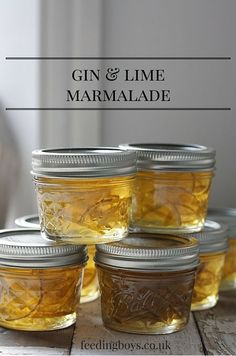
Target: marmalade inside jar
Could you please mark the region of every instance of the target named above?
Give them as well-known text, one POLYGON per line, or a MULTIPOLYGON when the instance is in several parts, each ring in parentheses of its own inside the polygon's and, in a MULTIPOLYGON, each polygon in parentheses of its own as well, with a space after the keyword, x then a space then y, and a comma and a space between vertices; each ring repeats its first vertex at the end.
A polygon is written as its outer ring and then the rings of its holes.
POLYGON ((89 244, 95 244, 119 240, 127 235, 129 222, 132 191, 133 176, 127 176, 123 177, 95 178, 82 179, 40 178, 35 179, 37 193, 40 223, 42 233, 50 239, 60 240, 66 243, 89 244))
POLYGON ((218 300, 219 288, 222 276, 225 257, 225 253, 219 253, 217 254, 208 254, 200 255, 200 265, 198 269, 195 283, 193 293, 192 303, 191 306, 191 310, 200 310, 207 309, 212 307, 216 304, 218 300))
POLYGON ((228 242, 229 248, 226 254, 225 258, 225 262, 223 271, 223 275, 221 284, 220 289, 225 290, 233 289, 236 288, 236 238, 231 238, 233 239, 228 239, 228 242))
POLYGON ((98 275, 101 294, 101 306, 104 325, 112 329, 131 333, 152 334, 165 334, 180 330, 186 325, 188 321, 194 281, 195 274, 195 270, 174 272, 165 272, 129 270, 110 268, 98 266, 98 275))
POLYGON ((88 256, 89 258, 87 262, 86 266, 84 270, 84 275, 82 288, 81 293, 80 303, 84 303, 89 302, 96 299, 100 295, 96 269, 95 264, 93 259, 95 254, 95 245, 92 245, 88 246, 88 256))
POLYGON ((68 326, 74 323, 76 319, 76 314, 79 304, 81 284, 82 284, 82 266, 67 266, 58 268, 36 269, 10 268, 0 267, 0 325, 7 328, 32 331, 60 329, 68 326))
POLYGON ((140 228, 149 231, 166 233, 167 229, 172 232, 192 232, 201 230, 205 220, 207 211, 209 194, 213 173, 212 171, 202 172, 164 172, 140 171, 137 175, 134 188, 132 228, 140 228))

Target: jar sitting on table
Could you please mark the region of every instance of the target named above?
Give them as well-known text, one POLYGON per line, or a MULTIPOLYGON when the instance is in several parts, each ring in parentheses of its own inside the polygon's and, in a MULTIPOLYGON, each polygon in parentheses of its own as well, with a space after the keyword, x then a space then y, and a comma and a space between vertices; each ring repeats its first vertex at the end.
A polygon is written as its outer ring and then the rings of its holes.
POLYGON ((95 257, 95 261, 98 271, 98 275, 101 294, 101 306, 103 322, 105 326, 112 329, 131 333, 150 334, 168 334, 183 329, 188 322, 193 288, 197 267, 199 263, 198 254, 198 239, 169 235, 162 235, 142 233, 132 233, 126 238, 119 242, 95 246, 97 250, 95 257))
POLYGON ((198 269, 193 292, 193 296, 191 310, 199 310, 208 309, 216 305, 219 297, 219 289, 223 272, 225 257, 228 246, 227 241, 227 227, 216 222, 208 220, 205 221, 204 229, 200 232, 190 234, 197 238, 199 242, 200 265, 198 269))
POLYGON ((67 327, 75 323, 78 311, 83 274, 83 270, 87 260, 87 254, 86 247, 82 245, 78 246, 72 245, 58 245, 42 238, 38 230, 26 229, 0 230, 0 326, 12 329, 34 331, 42 331, 59 329, 67 327))

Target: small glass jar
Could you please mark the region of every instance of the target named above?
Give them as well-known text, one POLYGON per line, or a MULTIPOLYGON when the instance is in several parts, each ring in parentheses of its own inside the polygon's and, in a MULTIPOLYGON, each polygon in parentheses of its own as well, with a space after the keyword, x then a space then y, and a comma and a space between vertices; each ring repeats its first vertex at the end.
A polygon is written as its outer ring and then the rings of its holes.
MULTIPOLYGON (((92 301, 98 298, 100 295, 98 282, 96 269, 94 261, 95 249, 95 245, 89 245, 87 249, 88 259, 84 272, 82 287, 80 300, 80 304, 92 301)), ((40 228, 38 215, 29 215, 17 218, 14 223, 19 227, 24 228, 38 229, 40 228)))
POLYGON ((225 224, 228 228, 227 234, 228 236, 228 250, 225 257, 225 262, 223 272, 223 276, 221 281, 220 290, 227 290, 236 289, 236 208, 210 208, 208 211, 208 215, 209 219, 215 220, 221 224, 225 224))
POLYGON ((209 194, 212 180, 215 161, 215 150, 198 145, 160 144, 128 144, 119 146, 122 148, 131 149, 137 152, 137 165, 138 173, 135 181, 132 211, 132 229, 135 231, 144 231, 164 233, 189 233, 201 230, 204 224, 207 212, 209 194))
POLYGON ((144 334, 167 334, 183 329, 188 322, 193 288, 198 260, 198 243, 197 239, 175 236, 140 233, 138 234, 131 234, 120 242, 103 245, 97 245, 97 250, 95 257, 101 294, 101 306, 103 322, 105 327, 124 332, 144 334))
POLYGON ((199 240, 200 256, 200 265, 198 270, 194 287, 191 309, 192 311, 208 309, 216 305, 219 295, 219 289, 223 271, 226 251, 228 246, 227 243, 227 230, 226 226, 221 225, 214 221, 206 220, 203 231, 190 235, 195 237, 199 240))
POLYGON ((33 151, 32 161, 34 181, 36 186, 41 232, 45 238, 72 244, 99 244, 119 240, 127 235, 129 223, 133 182, 136 170, 136 153, 113 148, 107 148, 49 149, 33 151))
POLYGON ((28 229, 13 229, 0 231, 0 326, 12 329, 34 331, 42 331, 60 329, 67 327, 75 323, 79 304, 83 273, 83 269, 87 259, 86 247, 82 245, 78 246, 70 245, 56 245, 52 242, 43 240, 38 230, 28 229))

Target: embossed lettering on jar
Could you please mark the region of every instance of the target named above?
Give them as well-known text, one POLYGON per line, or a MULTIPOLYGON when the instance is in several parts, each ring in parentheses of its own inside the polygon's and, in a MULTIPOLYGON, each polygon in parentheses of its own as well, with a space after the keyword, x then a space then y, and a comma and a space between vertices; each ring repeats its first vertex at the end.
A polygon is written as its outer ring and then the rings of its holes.
POLYGON ((136 170, 136 161, 135 153, 113 148, 79 148, 77 149, 63 149, 37 150, 33 152, 33 158, 32 162, 34 179, 36 186, 41 232, 49 239, 75 244, 95 244, 119 240, 126 236, 128 232, 131 204, 133 181, 136 170))
MULTIPOLYGON (((100 294, 99 289, 98 283, 97 274, 94 261, 95 249, 95 245, 89 245, 87 248, 88 260, 84 270, 83 281, 80 300, 80 304, 92 301, 98 298, 100 294)), ((15 220, 15 224, 19 227, 24 228, 38 229, 40 228, 38 215, 29 215, 27 216, 20 217, 15 220)))
POLYGON ((135 182, 132 212, 132 228, 135 230, 166 233, 187 233, 196 231, 200 231, 204 224, 207 212, 208 202, 212 179, 215 161, 215 150, 198 145, 158 144, 126 144, 119 147, 135 150, 137 153, 137 163, 138 173, 135 182))
POLYGON ((194 287, 191 309, 194 310, 199 310, 208 309, 216 305, 219 297, 219 289, 221 281, 227 247, 227 230, 226 226, 221 225, 213 221, 207 220, 206 221, 203 231, 193 234, 192 235, 198 239, 200 244, 199 246, 200 250, 200 265, 198 270, 194 287))
POLYGON ((87 259, 86 248, 84 245, 78 246, 71 245, 57 246, 52 242, 43 240, 38 230, 26 229, 15 229, 13 230, 1 230, 0 236, 0 325, 7 328, 20 330, 39 331, 59 329, 67 327, 75 323, 80 299, 80 292, 82 284, 83 269, 87 259))
POLYGON ((188 321, 196 269, 198 264, 198 243, 197 239, 166 235, 154 235, 145 233, 143 234, 131 234, 120 242, 103 245, 97 245, 95 260, 97 266, 101 295, 101 306, 103 322, 105 326, 112 329, 131 333, 150 334, 165 334, 183 329, 188 321))
POLYGON ((236 289, 236 208, 210 208, 208 211, 209 218, 218 222, 226 225, 228 229, 227 231, 228 241, 228 250, 225 257, 225 262, 223 270, 223 275, 220 287, 220 290, 227 290, 236 289))

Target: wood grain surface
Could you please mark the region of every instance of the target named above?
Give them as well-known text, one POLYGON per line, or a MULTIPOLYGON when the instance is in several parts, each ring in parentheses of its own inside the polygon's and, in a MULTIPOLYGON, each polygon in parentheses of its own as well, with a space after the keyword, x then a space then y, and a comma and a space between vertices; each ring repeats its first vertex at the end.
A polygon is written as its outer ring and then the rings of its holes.
POLYGON ((232 290, 234 291, 221 292, 218 304, 214 308, 204 311, 194 313, 195 319, 199 328, 200 335, 204 344, 205 353, 208 355, 236 355, 236 290, 232 290))
POLYGON ((75 327, 70 327, 66 329, 48 332, 23 332, 4 329, 0 327, 0 355, 8 356, 15 355, 42 355, 40 356, 54 355, 154 355, 236 355, 236 290, 233 291, 221 293, 219 302, 216 307, 206 311, 196 312, 190 317, 190 321, 186 328, 182 331, 167 335, 140 335, 117 332, 104 328, 102 324, 100 309, 100 300, 81 305, 79 312, 78 321, 75 327))
POLYGON ((29 332, 9 330, 0 327, 0 355, 8 356, 9 355, 38 355, 42 356, 53 355, 69 355, 75 326, 70 327, 65 329, 53 331, 45 332, 29 332))
POLYGON ((102 324, 100 309, 100 302, 98 299, 96 302, 83 305, 81 311, 74 335, 71 353, 73 355, 122 355, 126 354, 147 355, 182 355, 187 354, 196 355, 200 355, 204 354, 200 337, 192 315, 191 316, 187 327, 183 331, 167 335, 141 335, 118 332, 106 329, 102 324))

